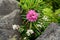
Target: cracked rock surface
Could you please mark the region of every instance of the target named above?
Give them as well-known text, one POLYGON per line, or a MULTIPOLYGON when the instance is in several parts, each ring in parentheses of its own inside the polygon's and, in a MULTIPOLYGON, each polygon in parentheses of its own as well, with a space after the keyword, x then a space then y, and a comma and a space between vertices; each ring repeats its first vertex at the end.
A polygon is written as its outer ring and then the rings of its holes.
POLYGON ((20 22, 20 17, 19 13, 20 15, 20 10, 18 9, 17 2, 14 0, 0 0, 0 40, 18 40, 18 32, 12 29, 12 25, 15 24, 20 24, 17 22, 20 22))
POLYGON ((60 26, 58 24, 52 23, 51 23, 42 35, 37 38, 36 40, 60 40, 60 26))

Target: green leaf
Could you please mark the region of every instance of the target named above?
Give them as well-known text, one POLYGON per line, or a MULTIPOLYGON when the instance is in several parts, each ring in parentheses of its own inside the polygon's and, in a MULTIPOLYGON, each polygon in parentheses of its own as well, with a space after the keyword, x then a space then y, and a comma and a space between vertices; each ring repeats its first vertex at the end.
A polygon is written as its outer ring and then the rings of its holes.
POLYGON ((19 28, 18 32, 19 31, 21 33, 25 30, 23 28, 19 28))
POLYGON ((45 8, 41 11, 45 14, 44 15, 51 17, 53 17, 53 10, 52 12, 51 8, 45 8))

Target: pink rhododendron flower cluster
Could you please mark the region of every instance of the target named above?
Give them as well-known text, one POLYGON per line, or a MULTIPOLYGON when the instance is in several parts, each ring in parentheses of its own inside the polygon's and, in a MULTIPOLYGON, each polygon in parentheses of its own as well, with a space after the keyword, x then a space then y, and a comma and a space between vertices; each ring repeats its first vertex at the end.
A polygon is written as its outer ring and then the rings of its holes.
POLYGON ((26 16, 26 17, 28 21, 32 22, 36 21, 38 17, 38 13, 36 12, 34 11, 36 10, 29 10, 26 16))

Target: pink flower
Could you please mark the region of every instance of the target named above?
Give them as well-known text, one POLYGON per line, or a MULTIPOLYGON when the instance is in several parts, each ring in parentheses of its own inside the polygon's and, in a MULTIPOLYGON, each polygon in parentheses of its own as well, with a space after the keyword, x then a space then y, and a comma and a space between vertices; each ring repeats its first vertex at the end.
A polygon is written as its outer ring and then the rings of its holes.
POLYGON ((26 19, 31 22, 33 22, 37 20, 38 16, 38 15, 34 10, 30 10, 30 12, 29 10, 26 16, 26 19))

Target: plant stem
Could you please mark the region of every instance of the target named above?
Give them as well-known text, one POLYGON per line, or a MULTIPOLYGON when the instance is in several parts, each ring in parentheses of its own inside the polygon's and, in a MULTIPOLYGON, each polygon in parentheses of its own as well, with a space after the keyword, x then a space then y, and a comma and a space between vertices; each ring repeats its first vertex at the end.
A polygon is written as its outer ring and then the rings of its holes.
POLYGON ((34 27, 40 32, 36 25, 34 23, 34 27))
POLYGON ((32 23, 30 21, 30 30, 32 27, 32 23))

